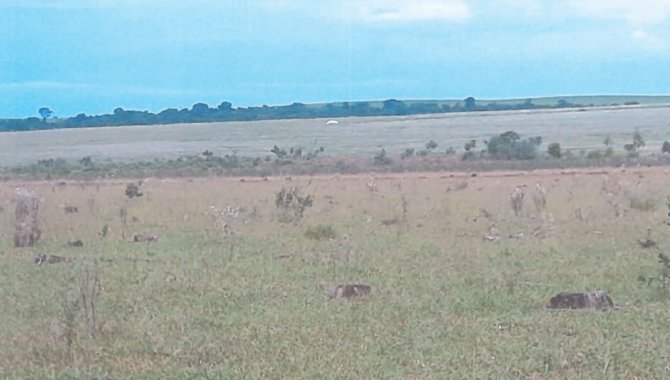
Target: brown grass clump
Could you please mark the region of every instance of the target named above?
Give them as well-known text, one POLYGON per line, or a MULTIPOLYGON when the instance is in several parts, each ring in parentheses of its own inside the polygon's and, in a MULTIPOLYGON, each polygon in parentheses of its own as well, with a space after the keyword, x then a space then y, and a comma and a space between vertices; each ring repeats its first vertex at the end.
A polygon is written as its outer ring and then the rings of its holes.
POLYGON ((315 240, 319 241, 324 240, 331 240, 336 238, 337 234, 333 227, 328 225, 320 225, 322 224, 307 228, 304 234, 305 237, 311 240, 315 240))

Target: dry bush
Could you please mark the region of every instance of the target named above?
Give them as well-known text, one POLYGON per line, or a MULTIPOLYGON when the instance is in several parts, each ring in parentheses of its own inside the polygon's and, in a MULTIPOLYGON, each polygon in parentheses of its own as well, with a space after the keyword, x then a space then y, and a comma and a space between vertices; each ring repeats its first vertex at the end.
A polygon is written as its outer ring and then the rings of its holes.
POLYGON ((535 205, 536 209, 538 213, 542 213, 545 210, 546 206, 546 189, 543 187, 538 183, 536 183, 536 188, 534 192, 533 193, 533 201, 535 205))
POLYGON ((41 234, 38 221, 39 207, 39 201, 37 193, 34 191, 22 188, 18 188, 15 192, 15 199, 17 203, 15 214, 15 222, 14 243, 15 247, 32 247, 36 245, 40 238, 41 234))
POLYGON ((523 212, 523 209, 525 194, 518 186, 512 194, 510 198, 511 202, 511 205, 514 212, 517 217, 521 216, 523 212))
POLYGON ((313 205, 313 201, 310 195, 301 196, 298 187, 291 187, 287 190, 284 186, 280 191, 276 193, 275 204, 279 214, 278 219, 281 222, 295 222, 300 220, 303 218, 305 210, 313 205))

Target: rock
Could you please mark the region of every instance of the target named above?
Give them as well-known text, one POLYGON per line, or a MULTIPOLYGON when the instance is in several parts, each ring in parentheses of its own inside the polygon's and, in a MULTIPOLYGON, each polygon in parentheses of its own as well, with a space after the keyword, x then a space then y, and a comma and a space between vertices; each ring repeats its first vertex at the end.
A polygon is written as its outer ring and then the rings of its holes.
POLYGON ((41 254, 35 258, 34 262, 37 264, 47 264, 66 263, 70 263, 74 261, 74 259, 70 257, 65 257, 53 255, 41 254))
POLYGON ((78 208, 74 206, 65 206, 64 208, 64 212, 67 214, 78 213, 78 208))
POLYGON ((590 292, 567 293, 567 292, 560 293, 550 299, 544 308, 551 309, 583 309, 603 311, 614 309, 614 305, 611 299, 607 293, 603 291, 594 291, 590 292))
POLYGON ((83 242, 80 240, 76 240, 74 241, 68 241, 67 245, 71 247, 83 247, 83 242))
POLYGON ((158 239, 158 237, 154 235, 140 234, 142 235, 134 235, 133 240, 135 242, 156 242, 158 239))
POLYGON ((327 293, 330 298, 346 298, 348 299, 357 297, 368 296, 371 292, 371 286, 367 285, 359 284, 340 284, 331 286, 327 289, 327 293))

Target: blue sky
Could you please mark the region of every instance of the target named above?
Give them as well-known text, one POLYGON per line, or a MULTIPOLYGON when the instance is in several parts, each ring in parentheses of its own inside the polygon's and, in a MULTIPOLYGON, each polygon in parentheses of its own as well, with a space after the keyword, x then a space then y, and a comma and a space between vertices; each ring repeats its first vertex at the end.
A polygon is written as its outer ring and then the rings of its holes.
POLYGON ((0 0, 0 117, 22 117, 36 115, 38 107, 49 106, 58 116, 109 113, 116 107, 155 111, 170 107, 188 107, 199 101, 215 106, 225 99, 237 106, 399 98, 403 99, 500 98, 579 94, 670 94, 670 0, 499 0, 495 1, 475 0, 256 0, 240 1, 218 0, 0 0))

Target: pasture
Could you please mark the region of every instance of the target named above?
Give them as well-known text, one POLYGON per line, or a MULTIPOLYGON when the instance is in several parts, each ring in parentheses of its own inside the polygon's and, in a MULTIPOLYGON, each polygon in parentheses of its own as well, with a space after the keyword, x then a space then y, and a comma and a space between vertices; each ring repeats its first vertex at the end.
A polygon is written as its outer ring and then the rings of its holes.
POLYGON ((60 158, 73 161, 89 156, 96 162, 114 161, 119 162, 173 158, 185 155, 198 155, 206 149, 218 155, 235 154, 246 157, 263 157, 271 155, 270 150, 275 144, 284 147, 300 146, 308 150, 325 147, 323 155, 334 157, 371 157, 383 147, 390 155, 398 155, 407 148, 421 149, 430 139, 440 144, 437 151, 443 152, 449 147, 461 151, 465 143, 475 138, 481 148, 482 141, 511 129, 525 137, 542 136, 545 150, 548 143, 557 142, 566 150, 601 149, 606 135, 611 137, 613 149, 623 152, 623 144, 630 143, 635 129, 640 131, 647 143, 641 153, 650 152, 659 153, 662 142, 669 139, 670 107, 659 105, 646 107, 615 107, 554 110, 457 113, 400 117, 353 117, 341 119, 337 125, 326 125, 327 119, 312 119, 167 125, 159 126, 138 126, 0 133, 0 166, 10 166, 34 163, 38 160, 60 158))
MULTIPOLYGON (((143 196, 129 198, 123 193, 129 181, 1 182, 0 190, 0 377, 18 379, 109 377, 119 379, 246 378, 400 378, 665 378, 670 376, 670 296, 657 255, 670 247, 667 200, 670 177, 665 167, 521 172, 398 174, 379 175, 247 178, 148 179, 138 187, 143 196), (39 192, 41 240, 36 248, 13 248, 14 221, 13 191, 24 186, 39 192), (618 309, 609 312, 547 311, 543 306, 556 292, 607 290, 618 309), (313 201, 302 218, 280 214, 275 203, 278 191, 293 187, 313 201), (342 282, 371 285, 371 295, 352 300, 328 299, 325 288, 342 282), (74 258, 73 262, 37 265, 33 260, 40 252, 74 258), (509 196, 518 187, 526 195, 518 216, 512 209, 509 196), (546 189, 546 209, 532 202, 536 182, 546 189), (132 242, 136 234, 156 235, 157 242, 132 242), (79 239, 84 247, 68 246, 79 239)), ((468 116, 458 115, 464 126, 452 129, 440 127, 445 120, 395 121, 384 127, 369 121, 379 144, 413 137, 418 142, 447 135, 455 140, 477 137, 466 127, 468 116), (416 137, 409 126, 422 122, 435 124, 416 137)), ((498 121, 506 117, 528 122, 513 125, 518 132, 557 137, 530 119, 587 117, 578 122, 586 126, 591 115, 601 126, 632 112, 669 113, 668 109, 615 110, 610 120, 592 112, 496 116, 476 133, 483 135, 511 127, 498 121)), ((63 144, 53 144, 57 156, 68 146, 80 157, 98 138, 120 140, 120 129, 63 131, 63 144)), ((190 137, 216 142, 214 126, 160 127, 183 137, 176 144, 188 149, 190 137), (184 135, 183 128, 194 128, 204 132, 184 135)), ((351 139, 338 145, 341 150, 354 149, 360 129, 350 126, 351 139)), ((607 130, 615 139, 639 124, 620 121, 618 132, 607 130)), ((264 144, 252 139, 249 150, 278 142, 270 135, 264 144)), ((148 143, 147 150, 165 149, 160 138, 148 143)), ((595 127, 587 133, 598 144, 603 130, 595 127)), ((320 145, 335 146, 328 136, 320 136, 320 145)), ((278 123, 305 131, 311 127, 278 123)), ((15 137, 31 139, 45 131, 15 137)), ((573 134, 556 126, 554 134, 573 134)), ((138 133, 150 133, 148 128, 132 127, 138 133)), ((233 135, 226 144, 241 144, 233 135)), ((26 143, 22 149, 37 149, 26 143)))

